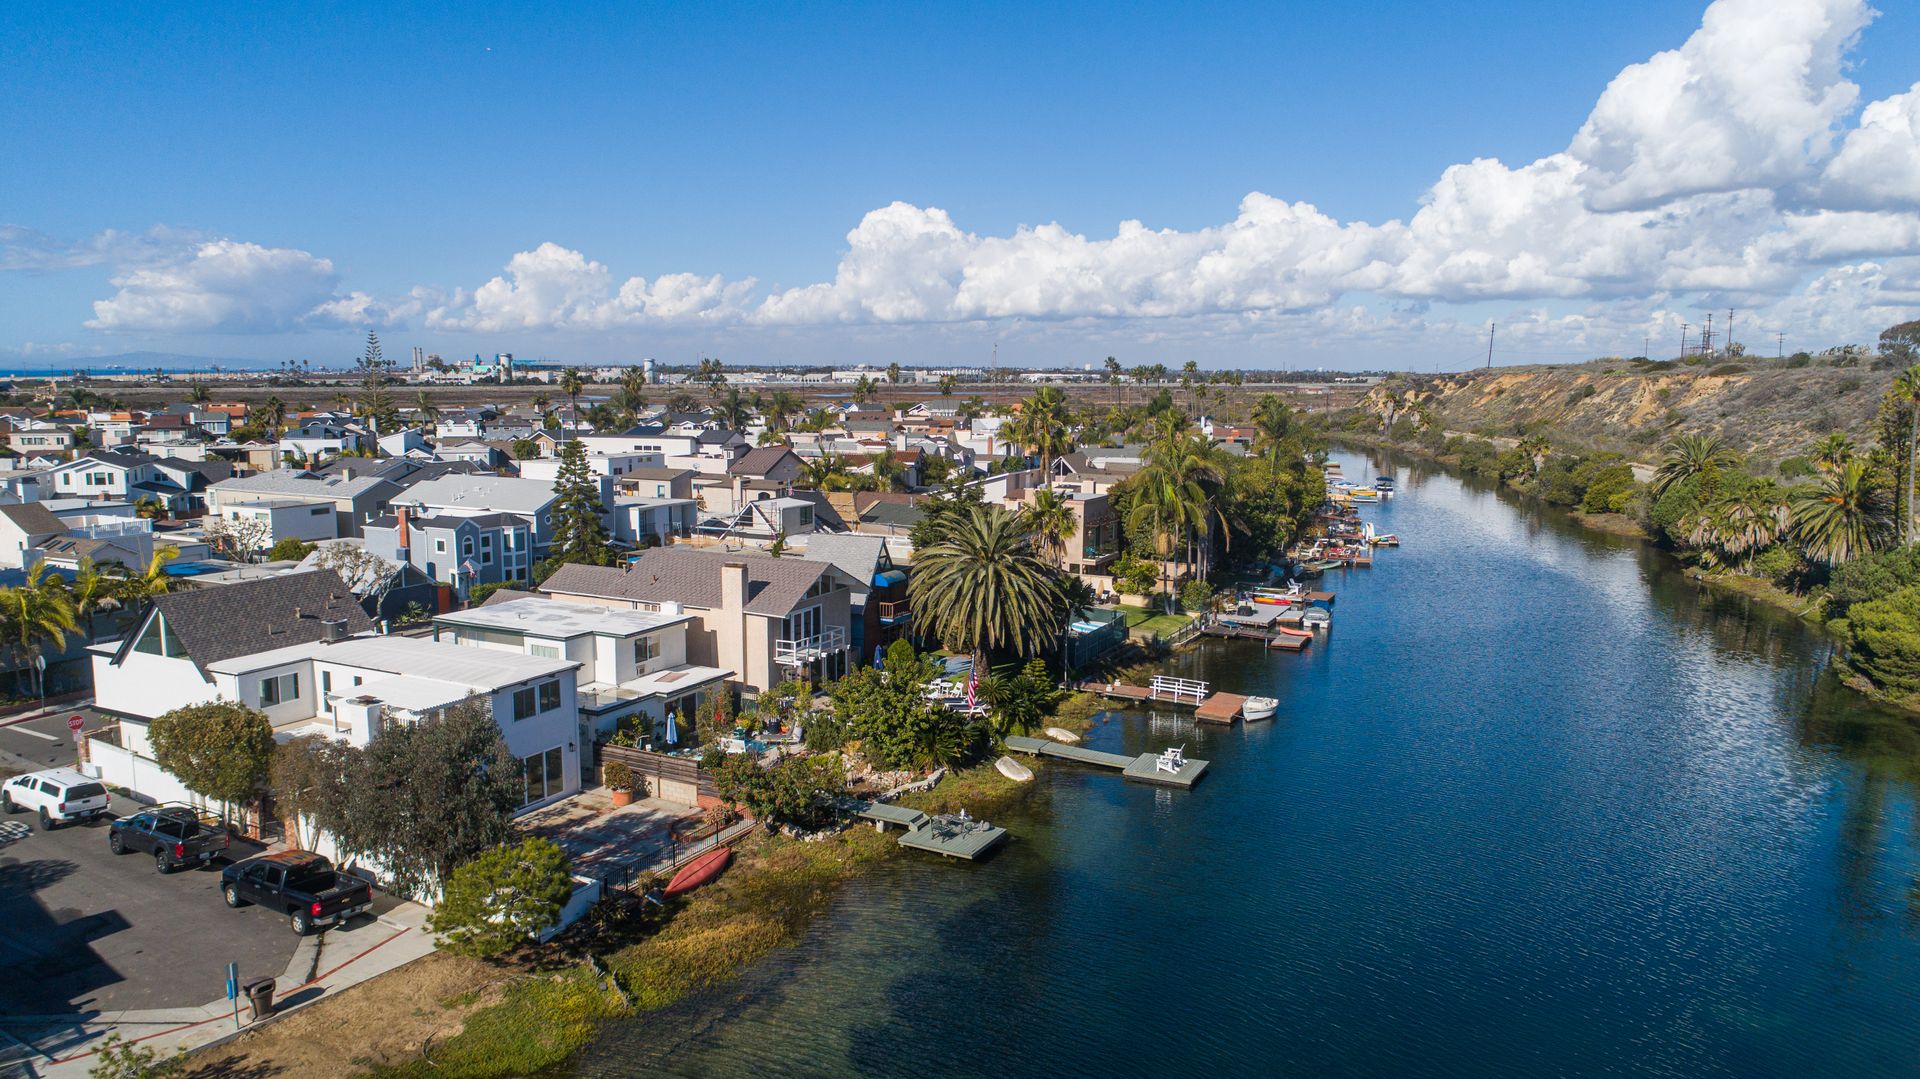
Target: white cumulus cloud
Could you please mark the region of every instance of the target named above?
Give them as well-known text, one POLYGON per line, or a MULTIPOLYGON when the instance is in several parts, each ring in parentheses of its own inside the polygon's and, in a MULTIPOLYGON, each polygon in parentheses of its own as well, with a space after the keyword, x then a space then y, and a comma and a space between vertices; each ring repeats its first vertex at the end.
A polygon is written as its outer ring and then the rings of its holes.
POLYGON ((1859 126, 1848 133, 1839 151, 1826 168, 1820 191, 1822 204, 1833 207, 1870 209, 1920 208, 1920 83, 1916 83, 1910 91, 1868 105, 1863 111, 1859 126))

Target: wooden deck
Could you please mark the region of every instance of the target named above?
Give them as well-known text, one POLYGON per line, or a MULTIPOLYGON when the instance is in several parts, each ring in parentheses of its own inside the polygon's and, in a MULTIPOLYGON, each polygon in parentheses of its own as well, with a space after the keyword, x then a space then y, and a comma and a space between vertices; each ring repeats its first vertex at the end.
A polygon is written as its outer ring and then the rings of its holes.
POLYGON ((853 815, 872 821, 883 832, 890 824, 903 830, 899 845, 966 860, 975 860, 1007 838, 1007 830, 983 821, 947 815, 934 816, 904 807, 857 799, 847 799, 842 806, 853 815))
POLYGON ((1201 632, 1205 635, 1215 637, 1248 639, 1261 641, 1276 649, 1297 652, 1305 649, 1313 638, 1248 625, 1229 623, 1214 623, 1203 628, 1201 632))
POLYGON ((1241 718, 1241 711, 1247 698, 1242 695, 1226 693, 1216 693, 1194 711, 1196 721, 1230 725, 1237 719, 1241 718))
POLYGON ((1178 773, 1158 770, 1156 763, 1158 754, 1146 753, 1135 757, 1098 751, 1025 736, 1010 736, 1005 739, 1005 746, 1012 751, 1067 760, 1120 770, 1126 780, 1190 790, 1208 767, 1209 761, 1188 758, 1178 773))

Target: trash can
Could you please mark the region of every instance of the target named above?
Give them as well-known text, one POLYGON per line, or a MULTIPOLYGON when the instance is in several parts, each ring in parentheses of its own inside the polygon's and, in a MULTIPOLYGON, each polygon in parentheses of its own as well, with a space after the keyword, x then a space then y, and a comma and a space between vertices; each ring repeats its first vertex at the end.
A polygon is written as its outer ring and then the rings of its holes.
POLYGON ((251 1021, 259 1021, 269 1016, 273 1010, 273 999, 276 983, 274 977, 260 977, 251 979, 244 983, 243 988, 251 1007, 251 1021))

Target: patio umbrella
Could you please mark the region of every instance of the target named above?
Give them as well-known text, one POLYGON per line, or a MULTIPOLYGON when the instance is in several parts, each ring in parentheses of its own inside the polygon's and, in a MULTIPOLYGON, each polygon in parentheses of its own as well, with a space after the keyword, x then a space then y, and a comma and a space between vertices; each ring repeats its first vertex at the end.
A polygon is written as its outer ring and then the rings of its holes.
POLYGON ((675 712, 670 710, 666 717, 665 740, 668 745, 676 744, 679 739, 677 729, 675 712))

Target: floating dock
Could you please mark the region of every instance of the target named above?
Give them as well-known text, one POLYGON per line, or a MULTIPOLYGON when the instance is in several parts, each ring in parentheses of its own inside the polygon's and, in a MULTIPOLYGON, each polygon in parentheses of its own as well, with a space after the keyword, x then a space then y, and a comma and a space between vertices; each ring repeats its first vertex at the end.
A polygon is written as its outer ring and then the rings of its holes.
POLYGON ((1208 767, 1209 761, 1187 758, 1177 772, 1161 771, 1157 766, 1158 755, 1150 753, 1133 756, 1103 752, 1025 736, 1010 736, 1005 739, 1006 748, 1014 751, 1066 760, 1119 770, 1127 780, 1190 790, 1208 767))
POLYGON ((891 824, 903 829, 899 845, 966 860, 976 860, 1004 840, 1008 834, 1006 829, 983 821, 949 815, 933 816, 909 808, 864 800, 848 799, 842 807, 855 816, 874 822, 877 828, 883 831, 891 824))
POLYGON ((1296 652, 1304 650, 1311 641, 1310 637, 1300 636, 1275 629, 1262 628, 1258 626, 1225 622, 1218 622, 1203 627, 1201 633, 1206 636, 1221 638, 1238 638, 1262 641, 1272 648, 1296 652))
POLYGON ((1241 695, 1226 693, 1216 693, 1194 711, 1196 721, 1230 725, 1237 719, 1243 718, 1241 714, 1247 697, 1241 695))

